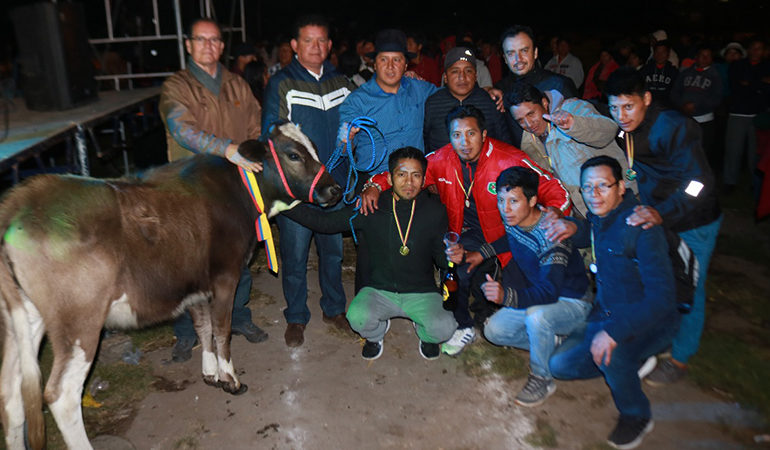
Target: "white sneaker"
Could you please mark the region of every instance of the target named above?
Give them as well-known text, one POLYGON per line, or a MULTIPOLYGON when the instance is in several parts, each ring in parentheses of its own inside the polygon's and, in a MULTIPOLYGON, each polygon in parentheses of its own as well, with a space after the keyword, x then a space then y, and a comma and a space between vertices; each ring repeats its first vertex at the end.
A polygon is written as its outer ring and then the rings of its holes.
POLYGON ((459 354, 463 350, 465 346, 473 342, 476 336, 475 330, 472 326, 467 328, 457 329, 449 340, 442 344, 442 351, 446 354, 452 356, 459 354))

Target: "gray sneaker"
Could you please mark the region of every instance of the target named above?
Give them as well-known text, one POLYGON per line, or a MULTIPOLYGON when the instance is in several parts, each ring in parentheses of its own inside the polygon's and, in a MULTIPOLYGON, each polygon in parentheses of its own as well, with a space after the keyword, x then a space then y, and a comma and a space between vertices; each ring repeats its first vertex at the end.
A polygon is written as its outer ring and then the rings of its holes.
POLYGON ((666 359, 659 363, 654 371, 651 372, 645 379, 646 383, 652 386, 661 386, 674 383, 682 379, 687 373, 687 369, 680 368, 673 363, 671 359, 666 359))
POLYGON ((514 402, 521 406, 530 407, 537 406, 545 402, 548 397, 555 392, 556 386, 553 379, 547 379, 531 374, 530 374, 524 387, 515 398, 514 402))

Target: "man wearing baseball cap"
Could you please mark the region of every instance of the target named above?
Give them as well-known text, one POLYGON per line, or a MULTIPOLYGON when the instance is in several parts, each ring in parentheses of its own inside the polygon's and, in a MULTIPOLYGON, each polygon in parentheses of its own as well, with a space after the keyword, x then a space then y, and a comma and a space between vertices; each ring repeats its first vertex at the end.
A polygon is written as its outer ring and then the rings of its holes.
POLYGON ((504 113, 498 110, 495 103, 486 90, 478 86, 477 81, 476 58, 473 50, 467 47, 459 46, 451 49, 447 54, 444 63, 444 76, 445 87, 439 90, 428 98, 425 105, 424 135, 426 152, 431 152, 444 146, 450 142, 446 121, 447 114, 454 108, 464 105, 473 105, 483 113, 486 120, 488 135, 493 138, 511 144, 512 136, 510 126, 505 120, 504 113))
POLYGON ((375 59, 375 75, 368 81, 346 98, 340 109, 340 141, 347 142, 348 138, 353 139, 354 149, 362 149, 356 152, 356 160, 359 167, 373 166, 371 146, 367 133, 355 133, 359 130, 354 129, 348 137, 348 124, 357 117, 366 116, 376 121, 379 132, 372 132, 375 143, 375 152, 380 162, 376 167, 371 167, 366 173, 376 174, 387 170, 387 156, 396 149, 411 146, 424 151, 423 130, 424 108, 426 99, 437 90, 436 86, 428 82, 404 76, 408 62, 415 55, 407 51, 406 36, 403 31, 395 29, 388 29, 378 32, 375 41, 375 51, 367 55, 375 59), (385 156, 379 158, 384 152, 385 156))

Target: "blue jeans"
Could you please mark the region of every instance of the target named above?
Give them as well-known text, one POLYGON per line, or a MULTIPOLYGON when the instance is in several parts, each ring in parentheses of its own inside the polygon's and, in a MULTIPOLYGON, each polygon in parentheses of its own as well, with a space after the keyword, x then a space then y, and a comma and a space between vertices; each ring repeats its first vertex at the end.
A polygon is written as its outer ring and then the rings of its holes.
POLYGON ((556 349, 549 362, 551 372, 555 378, 567 380, 593 378, 603 375, 612 395, 616 407, 622 416, 649 419, 651 414, 649 401, 642 390, 638 372, 642 364, 648 357, 664 351, 669 345, 678 328, 679 313, 674 311, 671 315, 643 334, 639 334, 624 342, 619 342, 612 353, 610 364, 597 366, 594 362, 590 349, 594 336, 604 328, 603 322, 598 321, 588 322, 585 326, 570 335, 564 343, 556 349))
MULTIPOLYGON (((248 265, 242 269, 238 285, 234 296, 232 316, 232 326, 234 327, 239 324, 251 323, 251 310, 245 306, 249 301, 252 282, 251 274, 248 265)), ((173 329, 175 337, 196 337, 196 335, 190 314, 185 309, 184 313, 176 318, 173 325, 173 329)))
POLYGON ((690 312, 682 315, 681 325, 678 333, 673 340, 672 357, 677 361, 685 363, 697 352, 705 320, 705 287, 708 269, 723 217, 722 215, 716 220, 709 224, 680 233, 678 234, 692 250, 699 264, 700 272, 694 296, 694 302, 690 312))
POLYGON ((548 366, 548 362, 555 349, 555 335, 566 335, 583 326, 592 305, 588 302, 577 299, 561 297, 557 302, 544 305, 537 305, 524 309, 517 309, 505 307, 494 314, 487 323, 484 329, 485 337, 494 345, 511 346, 530 351, 530 367, 533 374, 546 379, 553 378, 548 366))
POLYGON ((282 282, 284 295, 287 304, 284 315, 288 323, 306 324, 310 319, 310 312, 307 306, 307 264, 311 238, 315 237, 319 261, 319 282, 322 293, 320 304, 322 311, 329 317, 345 313, 346 298, 341 279, 342 251, 342 234, 319 234, 280 214, 276 217, 280 233, 280 247, 282 282))

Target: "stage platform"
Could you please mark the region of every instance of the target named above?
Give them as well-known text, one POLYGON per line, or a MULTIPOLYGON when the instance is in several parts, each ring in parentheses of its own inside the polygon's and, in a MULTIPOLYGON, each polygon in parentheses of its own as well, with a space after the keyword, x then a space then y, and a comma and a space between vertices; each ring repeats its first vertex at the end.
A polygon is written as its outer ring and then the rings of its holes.
POLYGON ((14 169, 14 180, 18 182, 18 167, 21 162, 32 157, 37 157, 46 149, 70 137, 74 138, 78 159, 78 172, 83 175, 89 175, 86 141, 86 131, 97 125, 116 116, 141 109, 147 101, 157 99, 160 93, 160 86, 130 90, 100 92, 97 100, 77 108, 61 111, 29 111, 22 98, 16 99, 11 110, 7 137, 0 142, 0 173, 10 169, 14 169))

